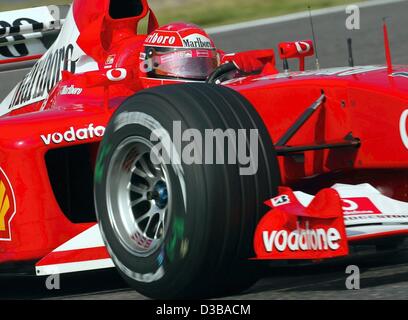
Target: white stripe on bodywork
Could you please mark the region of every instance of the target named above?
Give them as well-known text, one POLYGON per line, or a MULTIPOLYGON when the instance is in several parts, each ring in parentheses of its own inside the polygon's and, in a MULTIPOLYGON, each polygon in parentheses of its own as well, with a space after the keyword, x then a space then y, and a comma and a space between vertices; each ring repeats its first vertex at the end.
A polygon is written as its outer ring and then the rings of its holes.
POLYGON ((407 230, 408 232, 408 225, 401 225, 397 226, 395 225, 391 226, 387 226, 381 225, 383 226, 362 226, 350 228, 346 230, 348 239, 351 240, 355 237, 361 236, 364 235, 374 235, 383 233, 387 232, 402 231, 407 230))
MULTIPOLYGON (((379 190, 368 184, 352 185, 336 184, 332 188, 336 190, 342 198, 347 198, 364 197, 369 198, 378 209, 383 212, 382 216, 391 215, 406 215, 406 217, 398 218, 376 218, 382 215, 345 215, 345 221, 347 228, 347 236, 349 240, 363 235, 372 236, 382 233, 400 231, 408 231, 408 224, 400 224, 403 223, 408 223, 408 203, 395 200, 382 195, 379 190), (354 217, 361 218, 362 222, 355 220, 347 221, 347 217, 354 217), (379 222, 383 225, 361 225, 365 222, 375 223, 379 222)), ((111 259, 100 259, 96 260, 56 264, 36 267, 38 276, 52 275, 59 274, 102 269, 116 267, 111 259)), ((102 237, 99 226, 96 224, 87 230, 78 235, 52 252, 59 252, 104 247, 104 243, 102 237)), ((296 197, 303 206, 308 206, 314 198, 314 196, 301 192, 295 192, 296 197)), ((159 269, 155 275, 136 275, 140 278, 147 280, 149 276, 155 279, 163 275, 159 269)), ((125 272, 129 270, 121 270, 125 272)))
POLYGON ((65 243, 52 252, 58 252, 76 250, 94 248, 100 247, 104 247, 104 243, 100 232, 98 224, 97 224, 65 243))
MULTIPOLYGON (((73 50, 71 60, 80 62, 79 59, 83 59, 87 60, 87 63, 79 63, 75 71, 77 73, 82 73, 90 71, 94 71, 99 69, 97 62, 90 57, 86 57, 85 52, 81 49, 77 43, 80 33, 74 18, 72 6, 71 6, 64 24, 57 39, 44 55, 37 61, 37 65, 43 64, 43 68, 46 69, 46 60, 52 55, 62 48, 66 48, 69 44, 73 46, 73 50)), ((34 103, 37 103, 44 100, 48 97, 49 92, 46 89, 39 97, 31 97, 26 101, 15 104, 17 105, 12 105, 14 98, 22 88, 20 88, 21 81, 0 104, 0 116, 4 115, 10 112, 10 111, 22 108, 34 103)), ((26 79, 37 81, 37 86, 44 81, 44 77, 48 74, 45 73, 40 76, 35 71, 35 66, 29 72, 22 80, 23 81, 26 79)))
POLYGON ((45 276, 76 272, 96 270, 102 269, 111 268, 115 267, 111 259, 101 259, 99 260, 95 260, 78 262, 57 264, 53 265, 41 266, 36 267, 37 276, 45 276))
MULTIPOLYGON (((408 203, 396 200, 383 195, 381 192, 369 184, 352 185, 336 184, 331 188, 337 191, 342 199, 355 198, 368 198, 382 214, 349 214, 345 211, 344 219, 348 234, 351 232, 357 233, 358 235, 403 230, 408 229, 408 203), (374 224, 383 224, 379 226, 371 226, 374 224), (361 225, 367 225, 362 227, 361 225)), ((301 192, 295 192, 295 195, 301 204, 306 207, 309 206, 314 198, 314 196, 301 192)))
MULTIPOLYGON (((385 196, 378 190, 369 184, 352 185, 340 184, 336 184, 331 188, 338 192, 341 198, 356 198, 360 197, 364 198, 368 198, 381 212, 385 214, 404 215, 408 215, 408 203, 389 198, 390 197, 385 196)), ((297 191, 295 194, 300 203, 304 206, 308 206, 314 198, 314 196, 301 192, 297 191)))

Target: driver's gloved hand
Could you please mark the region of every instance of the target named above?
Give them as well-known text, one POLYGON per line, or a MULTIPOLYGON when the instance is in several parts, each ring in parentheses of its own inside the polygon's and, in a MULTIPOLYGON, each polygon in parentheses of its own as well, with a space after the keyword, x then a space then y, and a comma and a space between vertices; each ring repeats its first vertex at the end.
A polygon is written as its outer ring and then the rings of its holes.
POLYGON ((241 53, 228 54, 224 55, 221 62, 222 64, 231 62, 235 64, 235 65, 241 72, 250 74, 256 72, 260 71, 264 68, 264 63, 262 62, 250 52, 239 52, 241 53))

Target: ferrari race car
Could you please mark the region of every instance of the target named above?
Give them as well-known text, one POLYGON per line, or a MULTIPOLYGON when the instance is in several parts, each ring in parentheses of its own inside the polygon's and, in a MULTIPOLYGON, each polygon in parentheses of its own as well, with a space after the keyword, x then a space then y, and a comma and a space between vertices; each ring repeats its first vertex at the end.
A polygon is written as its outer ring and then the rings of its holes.
POLYGON ((116 267, 125 280, 142 294, 155 298, 178 298, 209 297, 242 291, 257 281, 265 261, 289 260, 312 261, 347 256, 352 245, 375 245, 379 248, 399 246, 408 234, 408 66, 392 66, 389 57, 386 65, 352 66, 304 71, 304 58, 313 54, 313 41, 286 42, 279 45, 279 53, 286 70, 278 73, 273 55, 269 57, 257 74, 241 74, 235 63, 220 64, 204 81, 163 78, 150 78, 141 69, 140 59, 160 51, 143 51, 146 40, 163 49, 165 42, 196 47, 188 57, 203 55, 211 42, 202 34, 166 35, 166 30, 154 33, 159 25, 146 0, 75 0, 65 19, 55 16, 56 8, 47 7, 2 13, 0 19, 9 24, 0 29, 0 68, 10 68, 42 56, 0 105, 0 270, 17 272, 28 269, 40 276, 116 267), (287 67, 290 58, 300 59, 300 70, 291 72, 287 67), (148 32, 135 32, 141 20, 146 21, 148 32), (50 32, 59 34, 52 44, 43 40, 50 32), (33 16, 20 21, 22 14, 33 16))

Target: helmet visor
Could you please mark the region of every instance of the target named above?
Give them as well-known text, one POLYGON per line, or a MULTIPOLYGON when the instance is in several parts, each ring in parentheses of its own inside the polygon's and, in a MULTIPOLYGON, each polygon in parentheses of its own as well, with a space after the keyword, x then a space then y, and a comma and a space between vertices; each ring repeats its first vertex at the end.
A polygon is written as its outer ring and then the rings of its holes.
POLYGON ((218 56, 217 51, 213 49, 211 50, 194 50, 188 49, 167 51, 161 52, 153 48, 147 49, 146 59, 151 59, 152 71, 147 74, 151 77, 162 78, 176 78, 196 80, 204 80, 218 67, 218 56))

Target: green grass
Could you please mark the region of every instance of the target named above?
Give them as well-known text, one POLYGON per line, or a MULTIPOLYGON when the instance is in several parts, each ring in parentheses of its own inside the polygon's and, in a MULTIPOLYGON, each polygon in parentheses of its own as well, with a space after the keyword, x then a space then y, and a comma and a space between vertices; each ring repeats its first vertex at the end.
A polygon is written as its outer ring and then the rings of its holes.
MULTIPOLYGON (((163 24, 176 21, 183 21, 192 22, 204 27, 219 25, 256 19, 302 11, 306 10, 308 5, 311 5, 313 9, 347 4, 355 2, 357 0, 204 0, 200 2, 192 1, 184 5, 174 6, 167 6, 156 10, 160 23, 163 24)), ((72 2, 68 0, 57 0, 53 1, 49 0, 27 0, 29 1, 16 3, 10 2, 4 3, 0 3, 0 11, 23 8, 30 6, 37 6, 51 4, 66 4, 72 2)), ((160 7, 159 2, 155 3, 155 7, 160 7)))

